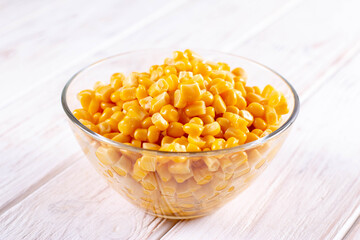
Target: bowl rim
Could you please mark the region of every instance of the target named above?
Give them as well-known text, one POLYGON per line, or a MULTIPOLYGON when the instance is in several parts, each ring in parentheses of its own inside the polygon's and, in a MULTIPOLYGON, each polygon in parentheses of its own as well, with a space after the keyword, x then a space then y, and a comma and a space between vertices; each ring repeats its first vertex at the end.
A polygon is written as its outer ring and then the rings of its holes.
POLYGON ((82 73, 88 69, 104 62, 121 56, 125 56, 130 54, 150 51, 169 50, 170 53, 175 50, 164 48, 154 48, 152 49, 142 49, 120 53, 101 59, 84 67, 77 72, 68 80, 63 89, 61 95, 61 101, 63 109, 70 121, 91 137, 99 141, 120 149, 144 154, 154 154, 162 156, 175 157, 183 156, 184 157, 194 157, 219 155, 232 153, 247 150, 263 144, 278 136, 290 127, 297 118, 300 108, 300 102, 298 94, 292 85, 280 74, 271 68, 263 64, 249 58, 229 53, 214 50, 198 49, 196 50, 209 52, 215 54, 220 54, 235 57, 250 62, 271 72, 281 79, 290 89, 294 99, 294 108, 286 122, 281 125, 278 129, 266 136, 254 141, 234 147, 216 150, 193 152, 174 152, 146 149, 137 147, 114 141, 94 132, 86 127, 74 116, 69 108, 66 98, 68 89, 72 82, 82 73))

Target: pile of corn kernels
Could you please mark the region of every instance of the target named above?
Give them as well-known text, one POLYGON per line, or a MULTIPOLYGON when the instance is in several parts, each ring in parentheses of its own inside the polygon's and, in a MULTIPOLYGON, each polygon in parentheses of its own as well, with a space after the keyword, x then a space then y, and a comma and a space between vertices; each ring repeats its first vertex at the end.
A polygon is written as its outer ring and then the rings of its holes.
POLYGON ((217 63, 203 60, 200 56, 190 50, 173 52, 173 58, 166 58, 164 64, 151 66, 148 72, 133 72, 127 76, 121 73, 116 73, 111 76, 110 84, 96 83, 93 90, 83 90, 77 95, 82 107, 73 111, 74 116, 85 126, 95 132, 115 141, 141 148, 174 152, 190 152, 215 150, 232 147, 256 140, 271 133, 279 127, 281 116, 289 112, 285 96, 268 84, 262 91, 258 86, 247 86, 247 76, 244 70, 238 67, 231 70, 229 65, 221 62, 217 63))

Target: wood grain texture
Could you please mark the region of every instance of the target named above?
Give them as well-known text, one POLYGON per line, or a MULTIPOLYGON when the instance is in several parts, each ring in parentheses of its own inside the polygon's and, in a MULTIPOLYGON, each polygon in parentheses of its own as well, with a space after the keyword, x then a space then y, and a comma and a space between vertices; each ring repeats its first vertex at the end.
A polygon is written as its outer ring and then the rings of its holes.
POLYGON ((344 239, 349 240, 353 240, 360 239, 360 218, 359 216, 347 233, 344 239))
POLYGON ((326 80, 326 84, 302 107, 301 112, 292 132, 280 153, 264 175, 259 178, 257 182, 236 199, 211 216, 191 221, 182 221, 178 223, 165 235, 163 239, 185 239, 190 237, 196 239, 214 239, 218 238, 227 239, 234 236, 238 239, 333 239, 341 229, 358 205, 360 198, 360 164, 358 158, 360 150, 355 142, 360 131, 360 126, 352 124, 354 118, 358 117, 357 113, 353 111, 353 106, 360 104, 360 82, 356 80, 360 77, 357 69, 360 62, 360 54, 332 78, 326 80), (344 126, 351 126, 351 133, 344 135, 344 126))
MULTIPOLYGON (((25 44, 18 38, 19 51, 13 55, 1 55, 5 61, 0 61, 0 77, 9 77, 16 72, 16 82, 7 83, 11 89, 23 82, 24 87, 11 101, 0 102, 1 110, 7 114, 0 119, 0 124, 5 127, 0 129, 0 151, 6 153, 0 161, 0 237, 54 239, 68 238, 105 239, 114 238, 159 239, 177 222, 158 219, 144 214, 113 193, 104 183, 99 184, 99 178, 86 162, 66 124, 62 110, 58 104, 60 91, 68 77, 81 67, 98 58, 127 50, 157 46, 174 48, 191 47, 212 48, 235 52, 258 60, 274 68, 287 76, 306 100, 300 116, 287 143, 269 168, 250 189, 213 215, 193 221, 181 221, 163 238, 168 239, 200 238, 204 237, 256 239, 283 239, 287 237, 297 239, 323 239, 336 237, 359 203, 359 164, 352 164, 360 152, 351 144, 360 129, 356 128, 350 134, 343 134, 342 123, 351 124, 351 119, 344 119, 351 110, 346 104, 358 104, 358 75, 348 76, 348 72, 355 73, 354 66, 359 62, 358 58, 347 68, 333 78, 333 74, 346 64, 358 50, 359 30, 356 26, 359 19, 357 12, 357 1, 339 2, 318 0, 313 2, 255 1, 245 4, 234 1, 222 2, 195 1, 190 4, 183 2, 172 3, 156 12, 135 20, 128 26, 124 26, 120 34, 112 34, 122 23, 112 21, 132 14, 131 9, 122 16, 111 15, 116 9, 108 6, 119 6, 124 2, 100 6, 99 11, 91 4, 84 9, 85 14, 70 27, 69 23, 77 9, 65 4, 61 9, 70 9, 69 13, 57 15, 58 30, 65 29, 66 37, 75 32, 79 38, 72 41, 56 38, 56 34, 46 31, 53 22, 44 22, 44 11, 26 17, 37 23, 36 28, 52 41, 45 43, 44 48, 30 49, 35 45, 43 44, 43 40, 32 34, 27 21, 20 21, 4 30, 15 29, 27 31, 29 43, 25 44), (34 83, 20 77, 27 73, 39 81, 34 83), (103 30, 94 21, 99 19, 108 24, 103 30), (20 71, 16 64, 20 62, 30 63, 20 69, 30 71, 20 71), (338 106, 340 111, 332 114, 328 106, 338 106), (325 115, 329 120, 324 123, 320 121, 325 115), (92 29, 100 29, 99 34, 93 34, 92 29), (348 93, 349 99, 345 99, 341 92, 348 93), (90 231, 96 228, 101 229, 97 232, 90 231), (321 84, 330 81, 333 85, 321 84), (69 15, 70 20, 62 22, 69 15), (220 11, 228 14, 220 16, 220 11), (333 137, 340 135, 340 140, 333 137)), ((6 37, 10 44, 17 34, 6 37)), ((0 42, 0 48, 14 45, 0 42)), ((156 3, 149 9, 157 9, 156 3)))

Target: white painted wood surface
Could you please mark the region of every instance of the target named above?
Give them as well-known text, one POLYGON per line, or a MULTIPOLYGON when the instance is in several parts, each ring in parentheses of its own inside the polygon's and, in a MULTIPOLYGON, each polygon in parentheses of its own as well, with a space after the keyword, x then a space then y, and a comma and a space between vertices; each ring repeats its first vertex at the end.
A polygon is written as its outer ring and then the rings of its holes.
POLYGON ((328 239, 359 239, 360 173, 359 127, 356 120, 360 117, 356 110, 360 103, 359 66, 360 34, 358 10, 360 6, 357 0, 339 1, 281 1, 204 1, 103 1, 99 2, 77 1, 37 1, 0 1, 0 77, 3 91, 0 97, 0 152, 0 239, 160 239, 230 239, 328 239), (302 103, 301 113, 284 147, 263 175, 247 191, 212 215, 192 221, 170 221, 149 216, 129 204, 109 188, 90 166, 77 145, 68 127, 59 102, 60 92, 67 79, 80 68, 93 61, 118 52, 149 47, 194 48, 198 47, 232 52, 255 59, 268 65, 287 77, 299 92, 302 103))

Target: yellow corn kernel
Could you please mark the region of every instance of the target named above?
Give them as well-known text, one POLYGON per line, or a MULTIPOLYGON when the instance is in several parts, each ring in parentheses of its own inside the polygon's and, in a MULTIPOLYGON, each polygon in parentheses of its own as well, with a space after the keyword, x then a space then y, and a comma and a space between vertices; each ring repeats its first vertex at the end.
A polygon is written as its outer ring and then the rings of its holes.
POLYGON ((153 99, 151 96, 150 96, 143 98, 139 100, 139 103, 142 108, 148 111, 151 109, 151 103, 153 99))
POLYGON ((174 106, 178 108, 183 108, 185 107, 187 103, 185 98, 181 93, 179 89, 174 92, 174 106))
POLYGON ((99 112, 95 113, 92 117, 92 121, 94 124, 98 124, 99 122, 99 121, 101 114, 102 113, 99 112))
POLYGON ((157 185, 158 185, 156 177, 154 173, 150 173, 146 175, 141 182, 141 186, 142 185, 144 189, 151 191, 153 191, 157 189, 157 185))
POLYGON ((260 129, 252 129, 254 130, 250 131, 258 136, 259 136, 264 132, 260 129))
POLYGON ((96 114, 95 113, 99 111, 100 107, 100 103, 97 99, 93 98, 95 99, 92 99, 88 107, 88 112, 92 115, 96 114))
POLYGON ((221 127, 221 129, 224 133, 231 125, 231 123, 229 119, 223 117, 219 117, 216 119, 216 123, 217 121, 221 127))
POLYGON ((112 168, 118 175, 122 176, 126 176, 131 170, 131 168, 132 164, 130 159, 124 156, 121 156, 117 162, 113 165, 112 164, 112 168))
POLYGON ((184 83, 180 84, 180 90, 181 98, 182 98, 188 103, 194 102, 201 99, 201 92, 199 84, 195 82, 191 82, 193 83, 184 83))
POLYGON ((122 87, 122 83, 125 79, 125 75, 121 73, 115 73, 111 76, 110 81, 111 87, 115 90, 120 89, 118 88, 122 87))
POLYGON ((219 123, 217 122, 211 122, 213 123, 206 124, 204 127, 203 132, 202 130, 202 135, 205 136, 209 135, 214 136, 218 134, 221 130, 221 127, 219 123))
POLYGON ((89 114, 86 110, 82 109, 77 109, 73 111, 73 115, 79 120, 81 119, 86 120, 92 122, 93 120, 93 118, 90 113, 89 114))
POLYGON ((218 159, 214 157, 206 157, 202 160, 204 160, 204 162, 208 168, 209 171, 213 172, 217 171, 220 166, 220 163, 218 159))
POLYGON ((273 90, 268 98, 268 105, 274 107, 275 107, 279 104, 281 99, 281 95, 278 91, 274 90, 273 90))
POLYGON ((224 173, 228 173, 232 171, 231 170, 233 167, 232 161, 227 157, 224 157, 220 159, 220 166, 222 170, 224 173))
POLYGON ((164 92, 168 91, 169 87, 169 85, 165 79, 161 78, 149 87, 148 92, 150 96, 155 97, 160 94, 164 92))
POLYGON ((231 137, 227 139, 225 146, 225 148, 229 148, 234 147, 239 145, 239 141, 238 139, 234 137, 231 137))
POLYGON ((206 82, 201 74, 199 74, 195 75, 192 79, 194 82, 198 83, 198 84, 200 88, 200 89, 204 89, 205 92, 206 86, 206 82))
POLYGON ((192 84, 193 80, 190 79, 193 79, 193 74, 192 72, 182 71, 180 72, 179 73, 179 81, 183 83, 189 82, 189 80, 192 84))
POLYGON ((210 106, 208 107, 206 107, 206 115, 208 115, 212 117, 213 118, 215 118, 215 108, 210 106))
POLYGON ((189 152, 196 152, 201 151, 201 148, 194 144, 190 143, 189 143, 186 148, 186 151, 189 152))
POLYGON ((169 126, 169 124, 163 117, 160 113, 157 113, 153 114, 151 119, 152 119, 153 124, 161 131, 162 131, 166 130, 169 126))
POLYGON ((214 141, 215 141, 215 137, 211 135, 207 135, 203 137, 202 140, 206 142, 205 143, 204 148, 210 148, 214 141))
POLYGON ((204 77, 209 76, 211 72, 212 68, 207 64, 200 61, 201 62, 197 62, 197 63, 193 68, 193 73, 196 74, 200 74, 204 77))
POLYGON ((132 140, 131 141, 131 145, 135 147, 141 148, 142 144, 143 143, 139 140, 134 139, 132 140))
POLYGON ((225 112, 226 110, 226 105, 224 101, 223 100, 220 95, 216 95, 215 94, 214 99, 212 106, 214 107, 216 114, 221 114, 225 112))
POLYGON ((148 140, 147 136, 148 132, 148 129, 139 128, 135 130, 134 134, 134 138, 137 140, 143 141, 147 141, 148 140))
POLYGON ((200 117, 204 124, 208 124, 214 122, 215 120, 213 119, 215 118, 209 115, 203 115, 201 116, 200 117))
POLYGON ((105 165, 111 165, 116 163, 120 158, 120 153, 113 148, 99 147, 96 151, 95 153, 100 162, 104 164, 105 165))
POLYGON ((266 129, 260 136, 260 138, 264 137, 272 133, 272 130, 270 129, 266 129))
POLYGON ((130 108, 134 106, 140 106, 140 103, 139 105, 138 100, 130 100, 132 101, 127 101, 122 104, 123 111, 125 112, 129 111, 130 108))
POLYGON ((159 181, 159 186, 161 194, 164 196, 174 196, 176 191, 176 186, 177 184, 175 180, 173 179, 169 179, 171 180, 160 182, 159 181))
POLYGON ((128 101, 136 99, 136 88, 134 87, 128 87, 126 88, 122 88, 120 92, 120 99, 124 101, 128 101))
POLYGON ((288 113, 289 111, 287 101, 284 95, 282 93, 281 95, 279 104, 275 107, 275 109, 278 115, 283 115, 288 113))
POLYGON ((267 98, 269 97, 271 93, 275 90, 274 87, 273 87, 270 85, 266 85, 263 90, 261 94, 262 97, 267 98))
POLYGON ((224 138, 224 133, 225 132, 221 131, 216 135, 213 137, 217 138, 224 138))
POLYGON ((189 173, 183 174, 173 174, 173 176, 176 182, 178 183, 182 183, 189 179, 193 177, 193 173, 191 170, 189 173))
POLYGON ((253 125, 255 128, 260 129, 264 131, 267 127, 267 123, 261 118, 257 118, 259 117, 255 118, 253 125))
POLYGON ((99 133, 102 135, 108 133, 112 132, 111 131, 111 124, 110 126, 109 122, 102 122, 97 125, 99 129, 99 133))
POLYGON ((254 133, 250 132, 251 133, 247 133, 247 138, 245 143, 247 143, 258 140, 259 138, 259 136, 254 133))
POLYGON ((212 104, 214 100, 214 95, 208 91, 206 91, 201 94, 201 98, 200 99, 205 102, 205 105, 208 106, 212 105, 212 104))
POLYGON ((94 92, 91 90, 84 90, 80 92, 77 96, 77 97, 80 102, 80 103, 84 110, 88 110, 90 103, 94 96, 94 92))
POLYGON ((263 105, 267 103, 268 100, 262 97, 262 96, 255 93, 248 93, 246 97, 246 100, 249 104, 255 102, 259 103, 263 105))
POLYGON ((240 95, 242 94, 238 91, 236 91, 237 97, 237 102, 235 106, 240 110, 245 109, 247 105, 247 103, 244 97, 240 95))
POLYGON ((210 87, 209 91, 214 95, 218 95, 223 93, 232 88, 231 84, 223 79, 217 78, 212 81, 216 83, 210 87), (221 80, 218 80, 219 79, 221 80))
POLYGON ((79 122, 80 122, 86 127, 92 131, 98 133, 99 133, 99 127, 91 122, 87 120, 80 119, 79 122))
POLYGON ((189 135, 188 138, 188 142, 193 144, 201 148, 205 146, 204 145, 206 144, 206 142, 202 140, 199 136, 195 136, 189 135))
POLYGON ((210 172, 207 167, 203 167, 201 168, 194 168, 193 170, 194 180, 195 180, 197 184, 202 185, 209 183, 212 179, 213 177, 213 173, 210 172))
POLYGON ((249 86, 245 86, 246 94, 246 95, 250 93, 255 93, 255 92, 254 88, 249 86))
POLYGON ((163 116, 166 121, 171 122, 177 122, 179 119, 179 115, 178 111, 171 105, 170 104, 163 106, 160 110, 160 114, 163 116))
POLYGON ((155 156, 149 156, 143 155, 139 160, 140 163, 139 164, 142 169, 149 172, 153 172, 157 169, 156 168, 157 161, 155 156))
POLYGON ((223 149, 225 146, 225 140, 221 138, 222 139, 218 138, 212 143, 211 148, 211 150, 216 150, 223 149))
POLYGON ((131 137, 122 133, 119 133, 111 139, 114 141, 115 141, 123 143, 129 142, 131 139, 131 137))
POLYGON ((185 113, 188 117, 192 117, 206 114, 206 107, 204 101, 196 101, 186 107, 185 109, 185 113))
POLYGON ((144 142, 142 145, 143 148, 146 149, 155 150, 159 150, 160 148, 161 147, 157 144, 144 142))
POLYGON ((124 113, 120 111, 117 111, 113 113, 110 118, 114 120, 118 123, 119 122, 125 117, 125 114, 124 113))
POLYGON ((111 132, 113 132, 117 133, 118 131, 118 122, 115 120, 111 118, 109 119, 108 119, 105 121, 108 125, 109 123, 110 129, 111 127, 111 132))
POLYGON ((165 81, 167 82, 168 86, 168 91, 170 91, 171 92, 176 90, 178 86, 179 80, 177 76, 178 75, 172 74, 170 76, 166 77, 165 81))
POLYGON ((166 66, 164 70, 165 75, 169 76, 170 75, 172 74, 177 75, 177 71, 175 67, 176 66, 169 65, 171 66, 166 66))
POLYGON ((144 98, 148 96, 148 94, 145 86, 140 84, 136 89, 136 94, 135 94, 137 99, 139 100, 144 98))
POLYGON ((235 106, 227 106, 226 111, 227 112, 231 112, 239 115, 240 114, 240 110, 235 106))
POLYGON ((138 85, 138 77, 139 73, 135 72, 133 72, 128 75, 130 76, 125 77, 125 79, 123 81, 123 86, 126 87, 137 87, 138 85))
POLYGON ((115 133, 109 133, 102 135, 105 137, 111 139, 120 133, 116 132, 113 132, 115 133))
POLYGON ((148 77, 142 76, 144 77, 139 77, 138 80, 139 84, 143 85, 147 88, 148 88, 155 83, 155 82, 148 77))
POLYGON ((183 128, 184 132, 190 135, 195 136, 200 136, 204 128, 203 126, 195 123, 189 123, 185 124, 183 128))
POLYGON ((138 159, 137 159, 133 167, 132 177, 138 182, 144 178, 148 173, 148 172, 142 169, 141 166, 140 158, 138 159))
POLYGON ((95 95, 97 99, 102 101, 105 102, 109 102, 111 101, 110 97, 114 90, 110 85, 104 85, 106 86, 101 86, 96 89, 95 91, 95 95))
POLYGON ((194 117, 190 119, 189 123, 192 123, 197 124, 201 126, 203 126, 204 123, 203 122, 201 118, 197 117, 194 117))
POLYGON ((140 120, 135 118, 131 118, 127 116, 126 116, 119 122, 118 127, 119 131, 124 134, 127 135, 132 135, 136 129, 140 127, 141 126, 141 122, 140 120))
POLYGON ((238 115, 233 113, 227 112, 226 111, 223 115, 223 117, 228 119, 233 127, 237 128, 246 133, 249 132, 249 131, 247 127, 248 123, 245 119, 238 115))
POLYGON ((126 116, 127 116, 131 118, 138 119, 140 121, 141 121, 147 117, 148 115, 147 111, 140 106, 138 105, 132 105, 128 107, 126 116))
POLYGON ((189 174, 191 171, 190 165, 190 161, 188 158, 186 161, 182 162, 169 162, 169 164, 168 169, 171 174, 189 174))
POLYGON ((172 143, 175 139, 175 138, 168 136, 164 136, 161 141, 161 146, 163 146, 163 145, 172 143))
POLYGON ((168 170, 168 164, 166 163, 164 164, 158 165, 156 171, 160 178, 163 182, 168 182, 172 177, 172 176, 168 170))
POLYGON ((226 91, 220 94, 220 95, 222 98, 224 102, 227 106, 234 106, 237 102, 237 97, 235 89, 230 89, 226 91))
POLYGON ((115 91, 111 94, 110 99, 112 102, 116 103, 122 100, 120 99, 121 89, 123 88, 121 88, 115 91))
POLYGON ((113 115, 113 112, 111 108, 108 108, 104 110, 99 119, 99 122, 103 122, 108 119, 113 115))
POLYGON ((171 122, 169 125, 168 129, 167 130, 167 135, 172 137, 177 138, 183 136, 185 133, 183 129, 183 124, 182 124, 179 122, 171 122))
POLYGON ((153 125, 151 119, 151 117, 147 117, 142 121, 141 126, 141 127, 146 129, 153 125))
POLYGON ((150 143, 154 143, 158 142, 160 134, 160 130, 155 126, 150 126, 147 131, 147 138, 150 143))
POLYGON ((272 125, 277 123, 278 121, 278 117, 276 111, 273 107, 269 106, 265 106, 265 119, 267 123, 267 124, 272 125))
POLYGON ((245 85, 241 82, 235 82, 234 87, 234 88, 240 92, 241 93, 240 96, 245 97, 246 97, 247 93, 246 88, 245 90, 245 85))
POLYGON ((240 110, 239 113, 239 115, 243 118, 248 122, 247 127, 249 127, 253 124, 254 118, 249 111, 245 110, 240 110))
POLYGON ((233 127, 229 127, 231 128, 228 128, 224 134, 224 137, 227 139, 231 138, 229 137, 234 137, 238 139, 239 140, 239 144, 244 144, 246 140, 247 136, 246 133, 245 133, 239 129, 233 127))
POLYGON ((170 103, 170 97, 168 93, 167 92, 163 92, 152 99, 151 104, 150 112, 155 113, 160 111, 162 107, 170 103))
POLYGON ((234 75, 238 76, 243 77, 246 79, 246 74, 245 70, 239 67, 236 68, 231 71, 234 75))
POLYGON ((111 108, 117 105, 114 104, 112 103, 101 102, 100 107, 101 109, 105 110, 107 108, 111 108))
POLYGON ((265 111, 265 110, 264 106, 259 103, 255 102, 254 102, 250 104, 249 104, 246 110, 250 112, 254 117, 262 117, 264 115, 265 111))

